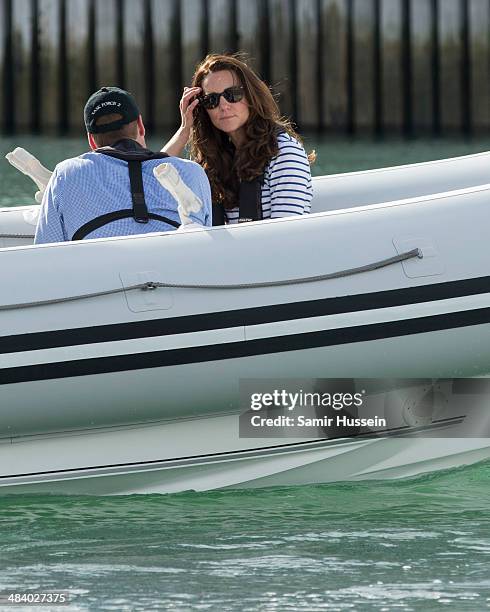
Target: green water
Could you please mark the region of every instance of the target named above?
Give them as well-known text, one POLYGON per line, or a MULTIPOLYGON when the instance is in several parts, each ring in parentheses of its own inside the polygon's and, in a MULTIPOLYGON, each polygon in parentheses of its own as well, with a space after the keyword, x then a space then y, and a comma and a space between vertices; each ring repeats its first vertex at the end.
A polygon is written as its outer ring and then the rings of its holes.
MULTIPOLYGON (((104 498, 32 496, 0 497, 0 594, 9 591, 70 591, 73 603, 59 610, 209 610, 214 611, 367 610, 396 611, 452 609, 473 611, 490 609, 490 462, 465 468, 392 483, 354 483, 259 490, 104 498)), ((308 137, 306 146, 317 150, 318 160, 313 173, 320 174, 430 160, 488 150, 490 141, 346 141, 308 137)), ((87 150, 83 139, 16 138, 0 140, 0 157, 16 146, 25 146, 51 168, 57 161, 87 150)), ((0 161, 0 206, 32 203, 33 183, 0 161)), ((153 148, 163 142, 164 138, 151 141, 153 148)), ((34 608, 1 608, 6 610, 34 608)))
POLYGON ((228 610, 232 611, 347 610, 482 610, 490 608, 490 462, 408 481, 363 483, 277 488, 242 492, 236 491, 108 498, 14 497, 0 499, 0 592, 9 589, 61 590, 72 592, 73 609, 110 610, 228 610))
MULTIPOLYGON (((384 140, 353 140, 307 135, 305 139, 305 145, 308 151, 315 149, 317 153, 317 160, 312 169, 314 175, 327 174, 433 160, 490 150, 490 138, 481 139, 409 140, 388 139, 384 140)), ((23 136, 13 138, 0 138, 0 206, 31 205, 35 189, 34 183, 9 165, 4 158, 5 154, 18 146, 24 147, 35 155, 49 168, 65 158, 75 156, 88 150, 87 140, 83 138, 58 138, 23 136)), ((164 135, 149 140, 149 146, 156 150, 160 149, 167 139, 164 135)))

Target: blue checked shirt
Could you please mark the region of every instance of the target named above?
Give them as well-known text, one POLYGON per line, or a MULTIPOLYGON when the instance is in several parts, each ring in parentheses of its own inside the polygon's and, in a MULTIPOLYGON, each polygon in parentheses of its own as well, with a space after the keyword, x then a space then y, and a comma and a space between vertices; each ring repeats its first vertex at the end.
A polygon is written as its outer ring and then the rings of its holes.
MULTIPOLYGON (((132 208, 132 202, 127 162, 100 153, 88 152, 78 157, 66 160, 57 165, 47 187, 42 201, 39 219, 35 235, 35 244, 69 241, 77 230, 86 223, 104 214, 115 211, 132 208)), ((174 157, 166 159, 147 160, 142 163, 143 182, 146 203, 149 212, 167 217, 180 223, 176 201, 167 190, 162 187, 152 173, 153 168, 164 162, 172 163, 179 172, 182 180, 202 201, 203 205, 199 213, 191 213, 190 217, 194 222, 208 226, 212 225, 210 185, 204 171, 197 163, 174 157)), ((86 238, 95 238, 168 231, 176 228, 161 221, 150 219, 147 224, 137 223, 132 217, 113 221, 89 234, 86 238)))

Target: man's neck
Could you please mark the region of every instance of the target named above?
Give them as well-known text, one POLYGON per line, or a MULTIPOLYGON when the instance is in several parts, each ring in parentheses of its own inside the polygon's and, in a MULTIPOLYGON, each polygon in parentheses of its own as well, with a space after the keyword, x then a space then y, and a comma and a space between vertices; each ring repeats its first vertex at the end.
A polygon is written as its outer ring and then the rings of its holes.
POLYGON ((143 149, 146 149, 146 144, 143 140, 143 144, 142 144, 136 140, 128 138, 122 138, 110 145, 113 148, 124 151, 131 151, 143 149))

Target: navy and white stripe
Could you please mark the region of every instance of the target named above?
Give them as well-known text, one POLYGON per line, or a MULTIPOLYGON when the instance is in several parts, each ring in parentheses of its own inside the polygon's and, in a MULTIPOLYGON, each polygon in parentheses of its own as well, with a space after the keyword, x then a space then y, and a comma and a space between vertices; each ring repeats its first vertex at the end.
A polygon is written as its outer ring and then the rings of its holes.
MULTIPOLYGON (((0 385, 122 372, 227 360, 391 339, 438 331, 456 332, 460 328, 490 325, 490 276, 470 279, 351 295, 255 306, 247 308, 171 317, 20 334, 0 337, 0 385)), ((482 327, 478 338, 487 338, 488 328, 482 327)))
MULTIPOLYGON (((284 132, 278 135, 279 154, 270 161, 265 170, 262 191, 262 210, 264 219, 307 214, 311 210, 312 192, 312 185, 310 167, 306 153, 302 145, 295 138, 284 132)), ((239 207, 225 211, 227 223, 237 223, 239 216, 239 207)))

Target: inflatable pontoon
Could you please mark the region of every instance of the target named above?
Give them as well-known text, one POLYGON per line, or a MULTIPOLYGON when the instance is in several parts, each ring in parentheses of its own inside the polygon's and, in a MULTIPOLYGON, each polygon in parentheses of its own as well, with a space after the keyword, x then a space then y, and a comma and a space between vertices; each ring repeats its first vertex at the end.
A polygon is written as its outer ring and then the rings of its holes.
POLYGON ((490 245, 486 235, 490 222, 490 152, 456 159, 314 179, 314 215, 229 226, 36 246, 31 245, 38 206, 0 209, 2 299, 0 303, 0 494, 32 492, 122 494, 329 482, 335 480, 402 477, 490 458, 490 427, 486 402, 470 414, 458 414, 459 406, 443 421, 434 411, 424 426, 434 428, 430 437, 414 435, 420 424, 401 414, 400 426, 416 429, 403 438, 386 435, 312 438, 248 438, 239 436, 240 379, 405 378, 439 379, 484 376, 490 371, 490 245))

